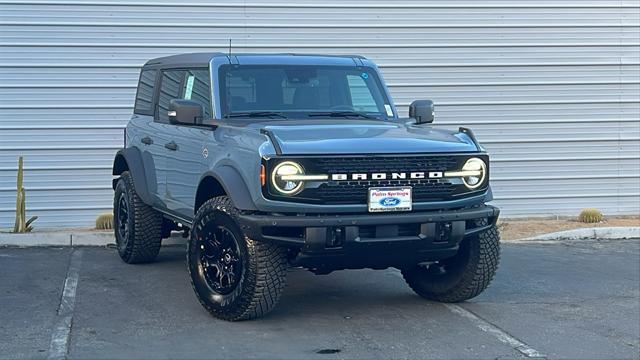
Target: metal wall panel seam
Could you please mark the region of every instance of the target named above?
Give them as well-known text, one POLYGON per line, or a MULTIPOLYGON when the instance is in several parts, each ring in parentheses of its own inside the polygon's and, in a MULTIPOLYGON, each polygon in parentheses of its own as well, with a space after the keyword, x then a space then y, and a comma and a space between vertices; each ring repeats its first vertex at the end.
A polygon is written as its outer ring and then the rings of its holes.
POLYGON ((369 24, 363 24, 353 23, 348 25, 338 24, 311 24, 307 22, 297 23, 259 23, 243 25, 232 22, 215 24, 199 23, 129 22, 124 23, 112 22, 85 22, 75 21, 71 22, 53 21, 5 21, 0 21, 0 26, 54 26, 77 27, 157 27, 162 28, 166 27, 179 28, 218 28, 222 27, 234 29, 235 28, 248 29, 253 28, 257 29, 272 28, 290 28, 303 29, 307 28, 322 29, 346 29, 350 28, 357 29, 445 29, 449 28, 454 29, 459 28, 463 29, 474 28, 622 28, 634 28, 639 26, 634 24, 606 23, 598 23, 564 24, 560 23, 540 24, 504 23, 472 24, 411 24, 407 23, 391 24, 377 24, 373 26, 369 24))
POLYGON ((155 2, 133 1, 122 2, 108 1, 93 1, 89 2, 79 1, 57 1, 53 0, 37 1, 0 1, 0 5, 46 5, 99 6, 126 6, 135 7, 139 6, 160 7, 214 7, 237 8, 352 8, 359 9, 363 8, 390 9, 402 8, 407 9, 463 9, 467 8, 490 9, 498 9, 546 8, 585 8, 594 9, 611 8, 615 9, 640 8, 637 2, 584 3, 584 1, 572 2, 545 3, 525 2, 484 3, 473 1, 461 4, 432 4, 400 3, 386 4, 346 2, 333 3, 329 2, 322 3, 316 2, 308 4, 289 2, 276 3, 278 2, 265 3, 255 2, 251 3, 243 2, 155 2))
MULTIPOLYGON (((542 118, 544 119, 522 120, 481 120, 471 121, 466 119, 457 121, 440 121, 433 124, 437 127, 467 125, 525 125, 552 124, 563 123, 567 124, 578 123, 585 124, 624 123, 628 122, 633 123, 638 123, 638 119, 632 118, 609 118, 587 119, 556 119, 542 118)), ((123 130, 127 124, 115 125, 89 125, 82 124, 78 125, 0 125, 0 130, 119 130, 123 130)))
MULTIPOLYGON (((402 83, 386 82, 388 88, 403 87, 462 87, 501 86, 536 86, 559 85, 608 85, 631 84, 640 84, 640 78, 633 80, 624 80, 613 82, 609 80, 601 81, 549 81, 527 82, 489 82, 449 83, 445 82, 437 83, 402 83)), ((96 84, 76 83, 54 84, 36 84, 14 83, 1 83, 0 88, 14 89, 55 88, 83 89, 87 88, 92 89, 136 89, 136 84, 96 84)))
MULTIPOLYGON (((612 100, 608 99, 598 100, 581 100, 577 99, 563 100, 516 101, 466 102, 438 102, 437 106, 471 106, 494 105, 539 105, 562 104, 611 104, 634 103, 640 103, 640 100, 633 98, 612 100)), ((0 104, 0 109, 93 109, 97 108, 102 109, 132 109, 132 105, 118 104, 75 104, 73 105, 59 104, 0 104)), ((409 102, 396 102, 396 106, 409 106, 409 102)))
MULTIPOLYGON (((483 140, 482 144, 511 144, 544 143, 580 142, 615 142, 640 141, 640 137, 606 137, 596 138, 552 138, 512 139, 487 139, 483 140)), ((115 150, 120 149, 120 146, 106 145, 58 145, 26 145, 24 146, 0 146, 0 151, 13 150, 87 150, 96 149, 115 150)))
MULTIPOLYGON (((455 43, 447 44, 433 43, 429 44, 423 43, 384 43, 374 42, 369 44, 357 43, 349 43, 341 44, 329 43, 325 44, 305 43, 279 44, 241 44, 237 47, 243 49, 298 48, 302 49, 313 48, 336 48, 341 49, 345 48, 349 49, 358 48, 438 48, 481 48, 548 47, 633 47, 640 46, 640 42, 622 42, 613 44, 607 42, 595 43, 510 43, 506 42, 496 43, 455 43)), ((0 47, 36 47, 40 48, 57 47, 79 47, 102 48, 153 48, 157 47, 182 48, 197 48, 210 49, 213 47, 222 47, 222 44, 215 45, 203 43, 167 43, 163 44, 145 43, 92 43, 70 42, 45 42, 41 43, 31 42, 1 42, 0 47)), ((161 26, 172 27, 179 27, 175 24, 164 24, 161 26)), ((52 26, 68 26, 70 25, 48 24, 52 26)), ((103 26, 114 26, 107 24, 103 26)))

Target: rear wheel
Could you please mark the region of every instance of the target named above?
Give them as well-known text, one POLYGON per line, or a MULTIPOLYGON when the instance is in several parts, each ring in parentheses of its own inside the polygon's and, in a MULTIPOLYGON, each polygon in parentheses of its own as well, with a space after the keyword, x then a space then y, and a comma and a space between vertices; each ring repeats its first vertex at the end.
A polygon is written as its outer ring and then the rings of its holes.
POLYGON ((135 190, 132 177, 127 170, 121 176, 116 186, 114 198, 114 229, 117 247, 119 255, 125 263, 138 263, 149 262, 155 259, 160 250, 162 235, 162 215, 141 201, 135 190))
POLYGON ((257 318, 271 311, 277 303, 284 288, 287 264, 285 249, 275 245, 256 241, 245 237, 237 223, 237 211, 226 196, 211 199, 204 203, 197 212, 191 231, 187 256, 188 268, 193 288, 197 297, 203 306, 214 316, 224 320, 233 321, 257 318))
POLYGON ((428 299, 443 302, 458 302, 473 298, 478 295, 488 287, 496 272, 499 262, 500 253, 499 234, 498 229, 494 226, 476 236, 463 239, 455 256, 450 258, 424 265, 418 265, 402 270, 403 277, 411 288, 419 295, 428 299))

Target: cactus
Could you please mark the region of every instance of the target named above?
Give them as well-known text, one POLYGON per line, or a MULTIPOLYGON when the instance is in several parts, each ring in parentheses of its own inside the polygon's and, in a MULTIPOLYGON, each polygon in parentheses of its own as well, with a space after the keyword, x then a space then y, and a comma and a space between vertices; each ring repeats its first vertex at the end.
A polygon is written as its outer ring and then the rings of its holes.
POLYGON ((598 209, 592 208, 586 208, 581 211, 578 217, 578 221, 580 222, 587 223, 597 223, 603 221, 603 215, 598 209))
POLYGON ((105 213, 99 215, 96 220, 96 224, 95 226, 97 230, 106 230, 113 229, 113 214, 109 213, 105 213))
POLYGON ((23 158, 21 155, 19 158, 18 165, 17 182, 16 187, 17 191, 16 202, 16 210, 14 230, 15 233, 20 233, 29 232, 33 229, 31 225, 37 218, 37 216, 34 216, 27 220, 26 217, 26 200, 25 190, 23 187, 23 158))

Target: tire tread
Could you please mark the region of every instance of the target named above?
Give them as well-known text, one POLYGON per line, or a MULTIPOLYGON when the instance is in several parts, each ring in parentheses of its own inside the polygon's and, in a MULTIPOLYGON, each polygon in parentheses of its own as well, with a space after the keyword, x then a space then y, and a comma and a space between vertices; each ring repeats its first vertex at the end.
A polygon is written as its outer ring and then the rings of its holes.
MULTIPOLYGON (((144 263, 152 261, 157 257, 161 246, 162 236, 162 215, 151 207, 143 202, 137 194, 135 190, 133 179, 129 172, 125 171, 121 175, 120 181, 123 182, 125 190, 128 196, 130 211, 133 215, 133 219, 132 226, 129 232, 131 247, 125 250, 121 255, 122 259, 127 263, 133 264, 138 263, 144 263)), ((114 225, 114 230, 117 237, 117 229, 114 225)), ((114 219, 118 215, 114 213, 114 219)), ((117 201, 117 195, 114 201, 117 201)), ((114 212, 116 208, 114 203, 114 212)))
POLYGON ((402 271, 403 278, 412 289, 421 296, 431 300, 448 303, 452 303, 464 301, 477 296, 485 290, 490 284, 498 268, 500 260, 500 236, 497 227, 493 226, 477 236, 477 239, 469 239, 469 241, 477 241, 477 251, 471 253, 470 258, 471 265, 467 266, 460 280, 451 288, 447 291, 443 292, 435 291, 429 291, 419 279, 419 274, 412 270, 404 269, 402 271))

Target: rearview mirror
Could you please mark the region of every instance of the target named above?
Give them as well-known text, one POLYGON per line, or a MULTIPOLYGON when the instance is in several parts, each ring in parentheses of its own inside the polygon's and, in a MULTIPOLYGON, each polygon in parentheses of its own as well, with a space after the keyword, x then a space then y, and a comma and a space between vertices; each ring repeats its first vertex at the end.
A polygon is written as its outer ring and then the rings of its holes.
POLYGON ((434 103, 430 100, 415 100, 410 104, 409 109, 409 117, 416 119, 416 124, 428 123, 432 123, 434 119, 434 103))
POLYGON ((171 99, 169 105, 168 115, 170 124, 179 124, 194 125, 202 123, 202 119, 204 111, 202 105, 198 102, 192 100, 180 99, 171 99))

